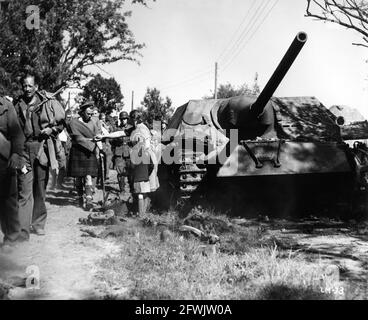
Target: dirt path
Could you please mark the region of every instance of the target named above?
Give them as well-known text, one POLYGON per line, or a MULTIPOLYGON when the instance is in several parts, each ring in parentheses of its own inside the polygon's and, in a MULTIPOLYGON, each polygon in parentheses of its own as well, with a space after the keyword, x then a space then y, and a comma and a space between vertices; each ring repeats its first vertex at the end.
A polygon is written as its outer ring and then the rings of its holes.
MULTIPOLYGON (((10 291, 9 299, 86 299, 99 298, 104 294, 100 289, 94 278, 97 271, 96 264, 100 259, 107 255, 112 255, 119 249, 112 241, 82 236, 78 222, 79 218, 86 217, 88 213, 76 206, 75 197, 71 191, 55 192, 48 192, 47 204, 48 214, 48 219, 46 227, 46 236, 41 237, 32 234, 29 243, 22 244, 9 253, 0 253, 0 279, 15 279, 12 277, 19 277, 23 278, 39 272, 40 284, 39 289, 16 288, 10 291)), ((96 201, 101 198, 101 191, 97 191, 96 201)))

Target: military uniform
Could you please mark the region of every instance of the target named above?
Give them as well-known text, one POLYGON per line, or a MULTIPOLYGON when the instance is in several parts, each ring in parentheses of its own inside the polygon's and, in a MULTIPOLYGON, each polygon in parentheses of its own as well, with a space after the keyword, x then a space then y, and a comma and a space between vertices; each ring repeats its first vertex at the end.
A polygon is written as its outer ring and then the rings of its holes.
POLYGON ((20 159, 22 155, 24 147, 24 136, 20 126, 18 120, 14 107, 10 101, 0 96, 0 182, 0 218, 1 228, 4 235, 4 243, 14 243, 17 241, 27 240, 29 238, 28 234, 20 233, 20 225, 18 213, 18 200, 17 179, 16 170, 21 167, 20 159), (14 157, 14 153, 18 159, 9 169, 8 163, 10 159, 14 157))
POLYGON ((61 104, 48 93, 39 91, 35 93, 35 98, 31 104, 27 104, 22 95, 15 105, 21 127, 25 136, 25 149, 23 154, 25 163, 26 172, 22 173, 18 175, 19 192, 19 214, 22 231, 29 234, 31 225, 36 232, 43 232, 47 216, 47 212, 45 202, 46 190, 49 174, 48 168, 50 167, 54 170, 58 170, 58 155, 56 154, 55 141, 59 133, 64 129, 65 119, 65 112, 61 104), (41 131, 46 128, 51 129, 52 134, 48 137, 43 136, 41 131))
POLYGON ((130 185, 131 181, 130 174, 130 168, 131 164, 130 157, 130 149, 128 144, 130 140, 130 134, 133 129, 133 127, 129 124, 118 126, 115 131, 124 131, 126 135, 121 138, 112 140, 111 144, 112 144, 115 168, 117 172, 117 177, 121 194, 120 195, 121 200, 125 201, 129 201, 131 198, 130 185))
MULTIPOLYGON (((98 153, 99 148, 93 140, 95 136, 101 134, 101 130, 98 124, 98 120, 92 117, 86 122, 82 118, 75 118, 68 122, 67 128, 72 140, 72 145, 70 153, 68 168, 68 176, 76 178, 76 185, 80 206, 83 206, 83 195, 85 190, 86 202, 86 208, 92 206, 93 192, 93 181, 98 175, 99 170, 98 153)), ((88 108, 88 103, 80 107, 82 112, 88 108)))

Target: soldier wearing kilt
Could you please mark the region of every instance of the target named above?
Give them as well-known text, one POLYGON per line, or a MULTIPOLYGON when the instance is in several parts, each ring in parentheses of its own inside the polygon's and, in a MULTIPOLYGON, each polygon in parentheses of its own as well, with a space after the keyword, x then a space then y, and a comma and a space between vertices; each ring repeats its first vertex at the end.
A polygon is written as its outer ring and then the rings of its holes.
POLYGON ((86 200, 86 208, 92 206, 93 194, 93 178, 98 176, 99 168, 98 161, 101 147, 100 143, 93 142, 96 135, 101 135, 101 130, 98 124, 98 119, 92 118, 93 110, 93 102, 85 102, 80 108, 80 118, 71 119, 68 125, 68 130, 72 140, 72 146, 70 152, 68 168, 68 176, 76 178, 76 185, 80 206, 84 206, 84 195, 86 200))

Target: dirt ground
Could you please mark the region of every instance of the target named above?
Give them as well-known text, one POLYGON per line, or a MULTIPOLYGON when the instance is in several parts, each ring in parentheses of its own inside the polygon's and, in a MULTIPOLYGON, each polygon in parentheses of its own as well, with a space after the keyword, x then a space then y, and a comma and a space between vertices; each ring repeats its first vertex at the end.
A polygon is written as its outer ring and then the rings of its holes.
MULTIPOLYGON (((114 288, 106 288, 106 284, 99 283, 97 275, 100 261, 104 258, 118 254, 120 249, 118 241, 111 238, 101 239, 87 236, 80 230, 84 228, 78 223, 79 219, 87 217, 88 213, 77 206, 76 195, 72 191, 72 183, 68 182, 66 191, 48 191, 47 200, 48 218, 46 228, 46 236, 40 236, 32 235, 30 241, 18 246, 10 252, 0 252, 0 282, 7 283, 22 282, 9 291, 8 299, 99 299, 108 297, 114 288), (39 289, 36 282, 26 287, 23 280, 31 278, 39 273, 39 289)), ((362 294, 362 290, 367 290, 368 262, 368 223, 345 222, 310 218, 293 222, 284 220, 259 221, 240 219, 240 225, 267 229, 268 236, 273 239, 278 247, 285 250, 302 251, 308 254, 311 260, 337 266, 339 278, 356 284, 357 292, 354 288, 346 294, 345 299, 368 298, 367 292, 362 294)), ((96 204, 102 198, 102 192, 98 189, 95 199, 96 204)), ((114 181, 114 171, 109 180, 114 181)), ((124 290, 123 284, 119 290, 124 290)))
MULTIPOLYGON (((71 183, 67 191, 48 191, 47 200, 48 217, 45 236, 31 235, 30 242, 19 245, 10 252, 0 252, 0 278, 7 283, 11 283, 16 279, 29 277, 39 271, 39 290, 32 284, 26 288, 17 287, 10 291, 9 299, 89 299, 100 298, 104 295, 94 280, 94 276, 97 271, 95 265, 102 258, 108 255, 112 255, 118 250, 118 246, 108 239, 101 239, 89 237, 83 237, 80 229, 79 218, 85 218, 89 213, 77 206, 76 197, 72 190, 71 183)), ((97 190, 95 201, 99 201, 102 197, 102 192, 97 190)))

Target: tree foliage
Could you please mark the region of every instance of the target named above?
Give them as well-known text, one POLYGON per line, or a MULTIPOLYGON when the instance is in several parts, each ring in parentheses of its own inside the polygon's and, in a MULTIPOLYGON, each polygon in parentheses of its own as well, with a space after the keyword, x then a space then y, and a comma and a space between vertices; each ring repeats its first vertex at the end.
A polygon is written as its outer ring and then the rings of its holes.
POLYGON ((362 42, 357 43, 353 43, 353 45, 362 46, 368 48, 368 2, 365 0, 307 0, 306 17, 311 17, 321 21, 334 23, 355 31, 362 36, 362 42))
MULTIPOLYGON (((244 84, 238 87, 236 87, 233 85, 229 83, 224 84, 220 84, 217 91, 217 98, 220 99, 228 98, 241 95, 257 95, 261 92, 260 91, 259 87, 256 81, 255 82, 251 89, 247 84, 244 84)), ((211 99, 213 98, 213 94, 204 97, 204 99, 211 99)))
POLYGON ((107 79, 102 77, 100 74, 98 74, 84 86, 82 96, 87 100, 93 100, 95 104, 101 112, 105 112, 106 110, 114 108, 117 103, 121 103, 123 97, 120 86, 114 78, 107 79))
POLYGON ((148 88, 141 104, 141 110, 143 113, 143 120, 147 123, 151 125, 154 121, 163 121, 163 120, 167 121, 171 116, 173 114, 172 103, 171 99, 169 97, 161 98, 160 91, 156 88, 148 88))
MULTIPOLYGON (((5 10, 0 13, 0 88, 10 94, 14 94, 18 90, 17 81, 22 72, 26 69, 37 73, 41 81, 40 85, 47 90, 54 91, 61 87, 68 81, 77 82, 88 75, 85 68, 92 65, 110 63, 123 59, 136 61, 140 51, 144 45, 137 43, 127 21, 131 16, 131 11, 124 11, 125 0, 12 0, 5 10), (26 9, 28 5, 35 5, 39 8, 40 16, 40 29, 28 29, 26 25, 27 16, 26 9)), ((150 0, 126 0, 137 4, 146 5, 150 0)))

